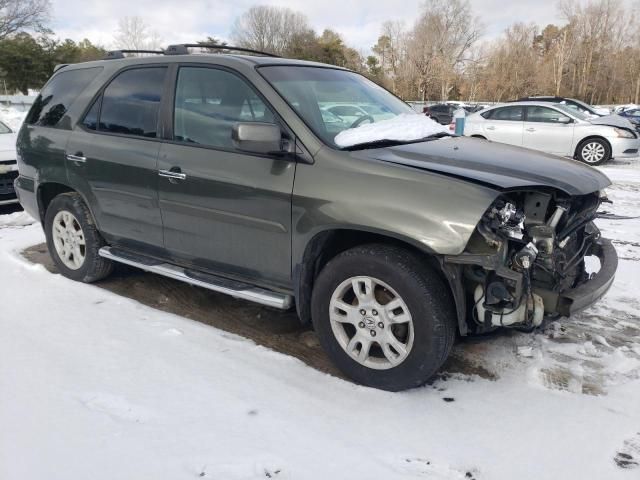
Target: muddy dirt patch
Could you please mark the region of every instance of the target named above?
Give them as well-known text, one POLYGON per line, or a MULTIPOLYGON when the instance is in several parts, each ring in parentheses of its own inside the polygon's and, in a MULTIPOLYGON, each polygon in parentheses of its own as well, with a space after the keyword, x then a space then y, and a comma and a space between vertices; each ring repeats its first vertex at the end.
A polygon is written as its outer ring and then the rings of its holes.
MULTIPOLYGON (((178 315, 248 338, 258 344, 297 358, 312 367, 329 374, 344 378, 322 351, 314 331, 309 326, 301 326, 295 311, 284 312, 230 297, 164 277, 123 265, 117 264, 113 274, 95 285, 106 290, 137 301, 153 308, 178 315)), ((497 376, 482 365, 476 359, 470 360, 464 355, 466 342, 462 342, 455 346, 451 356, 443 368, 442 372, 481 377, 494 380, 497 376)), ((45 244, 39 244, 22 251, 23 256, 34 264, 42 264, 50 273, 59 274, 49 255, 45 244)), ((470 344, 469 349, 478 348, 470 344)))

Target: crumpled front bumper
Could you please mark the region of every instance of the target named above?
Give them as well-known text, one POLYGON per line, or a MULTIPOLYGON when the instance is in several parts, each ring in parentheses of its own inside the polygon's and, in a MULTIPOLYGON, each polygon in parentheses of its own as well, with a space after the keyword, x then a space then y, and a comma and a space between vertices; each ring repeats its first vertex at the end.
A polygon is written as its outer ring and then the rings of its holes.
POLYGON ((609 239, 599 238, 592 246, 588 254, 598 256, 601 266, 599 271, 590 279, 577 287, 566 291, 560 294, 556 312, 563 316, 570 316, 588 307, 605 295, 613 283, 618 264, 617 252, 609 239))

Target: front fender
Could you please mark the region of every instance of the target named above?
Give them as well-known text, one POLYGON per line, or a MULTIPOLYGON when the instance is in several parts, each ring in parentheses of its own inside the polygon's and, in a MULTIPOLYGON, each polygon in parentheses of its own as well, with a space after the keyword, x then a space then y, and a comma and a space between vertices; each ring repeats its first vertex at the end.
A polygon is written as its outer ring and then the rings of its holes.
POLYGON ((325 230, 352 229, 387 235, 412 244, 428 253, 457 255, 463 252, 478 222, 489 206, 499 194, 497 190, 451 177, 401 165, 382 162, 371 162, 350 156, 348 152, 337 151, 326 148, 319 152, 313 165, 299 164, 297 168, 292 203, 292 265, 301 263, 307 245, 317 235, 325 230))

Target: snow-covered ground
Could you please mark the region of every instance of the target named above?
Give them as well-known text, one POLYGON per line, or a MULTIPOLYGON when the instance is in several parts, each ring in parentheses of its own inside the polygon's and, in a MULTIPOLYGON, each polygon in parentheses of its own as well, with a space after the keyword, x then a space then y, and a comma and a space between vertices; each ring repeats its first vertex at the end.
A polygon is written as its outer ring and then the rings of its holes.
MULTIPOLYGON (((28 262, 19 252, 44 240, 42 232, 23 212, 0 216, 0 480, 129 479, 397 479, 638 479, 640 475, 640 299, 636 282, 640 276, 640 220, 598 221, 605 235, 615 240, 621 261, 614 287, 603 301, 579 316, 552 324, 545 332, 533 334, 512 333, 459 344, 454 356, 491 372, 493 380, 469 374, 445 374, 432 385, 402 393, 388 393, 365 388, 322 373, 293 358, 255 345, 251 341, 194 321, 150 308, 97 287, 73 282, 28 262)), ((610 190, 614 214, 637 215, 640 210, 640 164, 602 168, 616 183, 610 190)))

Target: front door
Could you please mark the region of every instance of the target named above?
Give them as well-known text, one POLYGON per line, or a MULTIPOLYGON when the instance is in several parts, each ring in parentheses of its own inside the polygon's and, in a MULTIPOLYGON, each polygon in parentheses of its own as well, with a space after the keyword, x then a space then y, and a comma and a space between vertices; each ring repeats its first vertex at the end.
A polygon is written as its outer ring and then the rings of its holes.
POLYGON ((124 70, 113 79, 95 101, 82 122, 73 132, 67 146, 67 170, 70 183, 88 199, 101 231, 109 240, 132 248, 161 250, 163 246, 162 224, 157 193, 157 163, 161 142, 157 135, 158 115, 167 67, 145 67, 124 70))
POLYGON ((553 154, 565 156, 573 156, 572 148, 574 129, 575 124, 570 117, 553 108, 541 106, 529 106, 527 109, 527 115, 524 127, 523 146, 553 154))
POLYGON ((164 227, 165 248, 181 261, 233 276, 246 277, 286 287, 290 282, 291 268, 291 200, 296 163, 281 159, 238 151, 232 141, 232 126, 238 122, 276 122, 275 115, 244 79, 226 69, 184 66, 178 70, 174 101, 173 140, 162 144, 159 159, 159 198, 164 227))

